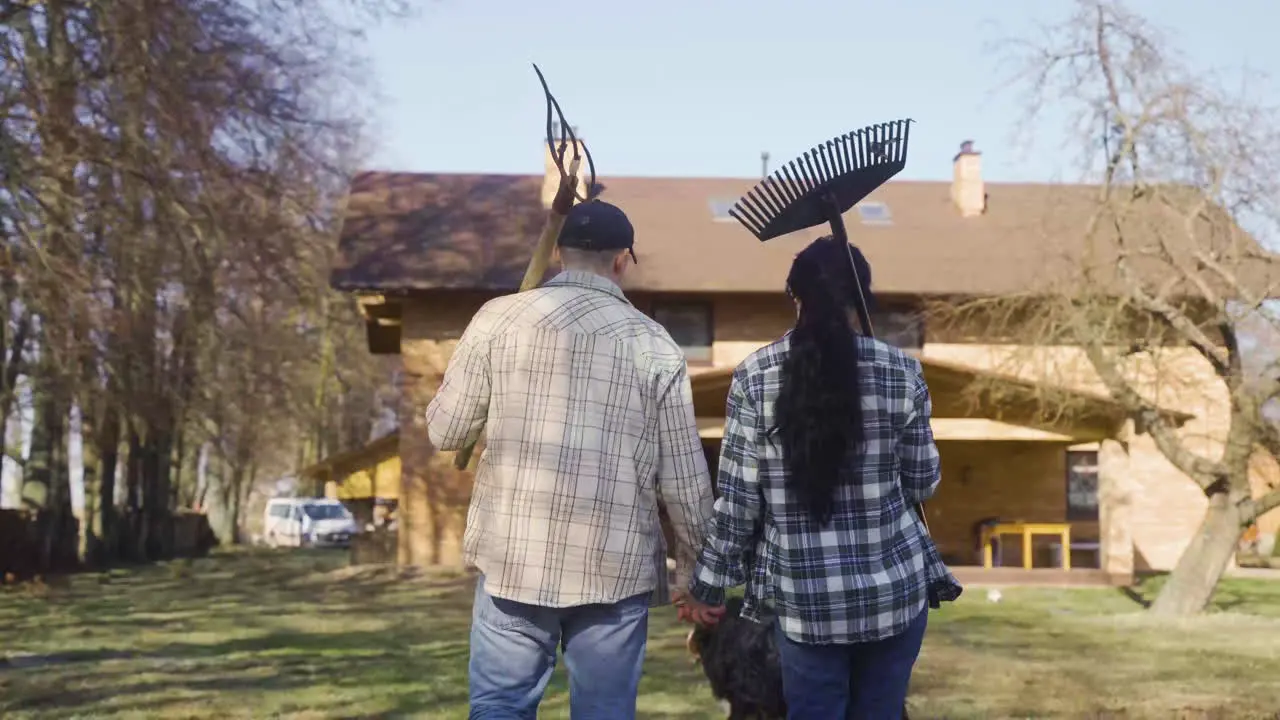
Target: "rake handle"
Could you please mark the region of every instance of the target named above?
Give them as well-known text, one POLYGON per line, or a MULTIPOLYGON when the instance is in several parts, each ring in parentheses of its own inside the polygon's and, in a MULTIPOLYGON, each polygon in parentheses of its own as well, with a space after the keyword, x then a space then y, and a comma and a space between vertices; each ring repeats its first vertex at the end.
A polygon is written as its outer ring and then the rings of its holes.
MULTIPOLYGON (((540 236, 519 287, 518 293, 537 288, 547 269, 553 250, 569 211, 575 199, 575 188, 582 157, 575 154, 570 164, 567 174, 561 176, 559 187, 553 200, 540 236)), ((478 438, 463 447, 455 454, 454 463, 456 470, 466 470, 470 463, 478 438)))
MULTIPOLYGON (((852 251, 848 249, 848 235, 842 216, 834 197, 827 195, 824 203, 833 237, 844 246, 849 254, 850 267, 854 277, 857 291, 855 297, 855 308, 862 326, 866 335, 871 338, 875 337, 874 331, 866 299, 862 291, 862 286, 856 265, 853 260, 852 251)), ((917 503, 914 507, 917 514, 926 531, 930 533, 923 503, 917 503)))

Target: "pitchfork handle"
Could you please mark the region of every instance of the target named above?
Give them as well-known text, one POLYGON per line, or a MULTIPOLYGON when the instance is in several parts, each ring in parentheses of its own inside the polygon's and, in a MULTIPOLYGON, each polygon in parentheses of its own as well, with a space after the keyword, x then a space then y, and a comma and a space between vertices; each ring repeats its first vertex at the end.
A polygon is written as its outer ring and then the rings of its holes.
MULTIPOLYGON (((518 291, 522 292, 537 288, 550 263, 551 256, 567 215, 575 200, 575 189, 582 156, 575 154, 571 161, 567 175, 563 176, 549 212, 543 229, 530 260, 518 291)), ((461 471, 467 469, 476 444, 474 440, 455 453, 454 466, 461 471)))

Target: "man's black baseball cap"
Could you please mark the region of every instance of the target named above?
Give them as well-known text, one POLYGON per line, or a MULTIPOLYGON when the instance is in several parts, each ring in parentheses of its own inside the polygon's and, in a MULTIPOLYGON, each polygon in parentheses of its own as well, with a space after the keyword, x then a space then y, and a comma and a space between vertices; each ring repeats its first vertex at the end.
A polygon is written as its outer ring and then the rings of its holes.
POLYGON ((627 250, 635 263, 637 262, 633 247, 634 243, 634 229, 626 214, 618 207, 600 200, 591 200, 576 205, 569 211, 558 239, 558 246, 591 251, 627 250))

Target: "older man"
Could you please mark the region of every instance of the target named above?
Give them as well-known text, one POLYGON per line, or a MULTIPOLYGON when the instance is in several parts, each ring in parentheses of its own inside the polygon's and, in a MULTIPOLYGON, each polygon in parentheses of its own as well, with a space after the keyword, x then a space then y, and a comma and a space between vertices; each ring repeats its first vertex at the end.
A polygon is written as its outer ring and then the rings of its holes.
POLYGON ((632 225, 619 208, 596 199, 574 207, 557 242, 563 271, 538 289, 491 300, 477 313, 458 344, 438 392, 426 411, 430 440, 443 451, 461 448, 487 426, 487 446, 480 460, 464 538, 465 560, 481 572, 474 600, 470 666, 471 718, 534 718, 561 646, 569 673, 572 718, 633 718, 646 643, 648 608, 668 602, 665 544, 659 522, 659 495, 664 500, 676 540, 678 589, 686 586, 712 512, 712 491, 695 421, 685 358, 666 330, 628 303, 619 286, 623 273, 635 260, 632 225))

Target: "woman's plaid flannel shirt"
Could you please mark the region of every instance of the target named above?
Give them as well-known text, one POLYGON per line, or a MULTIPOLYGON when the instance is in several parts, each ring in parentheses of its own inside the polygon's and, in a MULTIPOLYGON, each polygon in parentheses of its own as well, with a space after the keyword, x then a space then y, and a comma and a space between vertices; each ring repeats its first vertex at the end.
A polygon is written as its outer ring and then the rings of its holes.
POLYGON ((865 442, 848 467, 849 479, 835 492, 832 520, 822 528, 812 521, 794 493, 788 490, 780 442, 769 432, 775 425, 774 407, 781 383, 781 369, 789 347, 789 334, 749 356, 734 372, 729 393, 718 475, 719 492, 712 529, 695 568, 691 594, 703 603, 721 605, 726 587, 747 584, 743 616, 755 620, 762 605, 772 605, 788 638, 807 643, 847 643, 872 641, 899 634, 926 606, 956 599, 962 589, 942 561, 933 542, 912 507, 932 496, 940 480, 940 461, 930 426, 931 401, 919 361, 898 349, 870 338, 858 336, 859 382, 867 433, 865 442))

